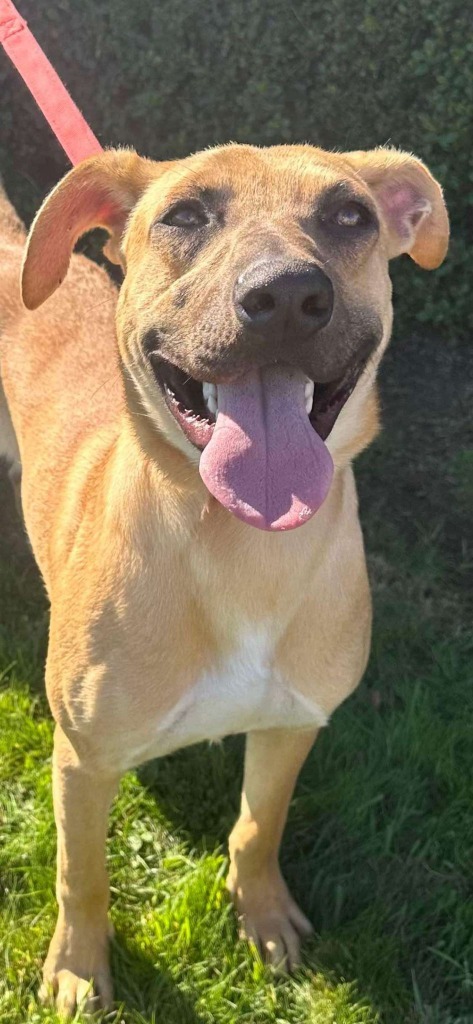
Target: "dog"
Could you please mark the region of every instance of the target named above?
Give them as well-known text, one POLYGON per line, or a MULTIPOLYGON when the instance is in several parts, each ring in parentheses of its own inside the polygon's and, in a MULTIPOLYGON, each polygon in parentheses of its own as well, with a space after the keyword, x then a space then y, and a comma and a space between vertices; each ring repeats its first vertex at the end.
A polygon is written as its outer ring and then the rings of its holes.
POLYGON ((111 150, 82 162, 62 180, 42 205, 28 236, 4 196, 0 206, 0 319, 2 378, 8 409, 2 408, 3 453, 22 468, 21 496, 26 527, 52 606, 45 684, 54 720, 53 789, 58 838, 57 923, 44 967, 43 997, 53 997, 60 1012, 73 1015, 78 1004, 108 1006, 113 998, 108 961, 108 890, 105 855, 108 810, 123 771, 194 742, 247 733, 242 809, 229 838, 229 887, 244 931, 272 964, 293 967, 311 926, 292 898, 279 870, 278 851, 296 778, 319 730, 358 684, 366 666, 370 644, 371 602, 351 461, 378 433, 377 369, 391 333, 392 309, 388 260, 405 252, 425 270, 438 267, 448 248, 448 218, 440 186, 415 156, 388 148, 335 154, 305 144, 258 148, 232 143, 176 161, 153 162, 129 150, 111 150), (104 270, 72 250, 80 235, 97 225, 107 230, 106 256, 123 268, 119 293, 104 270))

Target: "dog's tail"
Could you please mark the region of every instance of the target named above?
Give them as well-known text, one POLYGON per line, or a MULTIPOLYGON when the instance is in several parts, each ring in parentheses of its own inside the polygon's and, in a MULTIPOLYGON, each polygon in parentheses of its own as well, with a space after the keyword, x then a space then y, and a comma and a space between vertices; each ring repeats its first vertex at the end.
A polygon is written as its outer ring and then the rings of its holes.
POLYGON ((14 209, 7 196, 0 176, 0 238, 17 241, 21 244, 26 239, 26 228, 14 209))

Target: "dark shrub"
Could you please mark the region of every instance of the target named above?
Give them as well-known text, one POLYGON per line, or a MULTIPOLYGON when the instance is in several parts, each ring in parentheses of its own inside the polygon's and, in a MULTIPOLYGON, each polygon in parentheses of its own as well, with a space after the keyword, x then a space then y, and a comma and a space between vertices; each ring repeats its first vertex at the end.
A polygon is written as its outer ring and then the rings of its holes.
MULTIPOLYGON (((419 154, 444 184, 454 232, 450 256, 442 269, 431 276, 400 261, 395 273, 398 319, 405 328, 424 323, 457 337, 472 327, 471 285, 467 274, 467 255, 473 232, 473 167, 471 159, 473 118, 473 38, 469 6, 456 0, 400 0, 388 3, 377 0, 221 0, 80 0, 51 0, 48 4, 19 0, 17 4, 104 144, 128 144, 153 157, 170 157, 230 139, 265 144, 307 140, 332 149, 361 148, 389 142, 419 154)), ((0 56, 1 133, 0 161, 11 189, 27 216, 67 164, 20 81, 0 56)))

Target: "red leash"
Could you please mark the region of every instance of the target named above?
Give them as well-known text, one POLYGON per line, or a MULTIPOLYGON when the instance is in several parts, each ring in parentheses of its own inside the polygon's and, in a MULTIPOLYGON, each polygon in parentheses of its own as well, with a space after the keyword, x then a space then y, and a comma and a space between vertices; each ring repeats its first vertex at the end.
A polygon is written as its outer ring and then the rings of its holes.
POLYGON ((73 165, 92 155, 102 152, 102 147, 85 120, 25 22, 10 0, 0 0, 0 42, 22 77, 65 152, 73 165))

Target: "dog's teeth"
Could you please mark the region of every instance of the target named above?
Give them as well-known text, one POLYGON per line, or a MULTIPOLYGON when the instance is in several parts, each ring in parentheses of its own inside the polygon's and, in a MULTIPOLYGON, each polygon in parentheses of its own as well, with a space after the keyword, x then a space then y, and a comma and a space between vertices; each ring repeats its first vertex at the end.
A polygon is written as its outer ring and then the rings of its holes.
POLYGON ((208 382, 204 382, 202 386, 204 401, 210 413, 216 416, 218 408, 217 401, 217 386, 208 382))
POLYGON ((309 380, 305 383, 305 405, 307 413, 310 414, 312 407, 313 403, 314 389, 314 382, 309 380))

